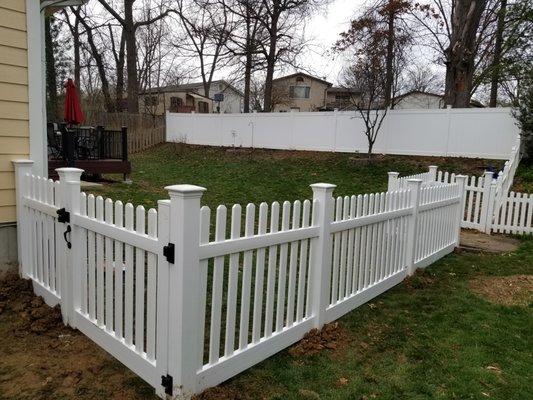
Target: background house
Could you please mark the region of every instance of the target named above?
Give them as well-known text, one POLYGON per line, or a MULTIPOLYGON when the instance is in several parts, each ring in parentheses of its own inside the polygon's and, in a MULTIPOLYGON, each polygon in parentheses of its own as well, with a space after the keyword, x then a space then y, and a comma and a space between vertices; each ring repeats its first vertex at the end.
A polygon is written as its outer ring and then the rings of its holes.
POLYGON ((336 109, 341 111, 346 110, 354 110, 354 104, 359 101, 360 101, 361 93, 359 89, 354 88, 334 87, 327 88, 326 103, 322 111, 332 111, 336 109))
POLYGON ((153 115, 163 115, 168 111, 178 113, 189 113, 193 112, 200 113, 209 113, 213 112, 213 104, 212 99, 199 94, 193 90, 182 89, 176 86, 169 86, 161 88, 154 88, 139 95, 139 106, 142 113, 153 115))
POLYGON ((163 115, 166 111, 186 113, 193 111, 200 113, 209 113, 213 112, 228 113, 238 113, 242 112, 243 102, 243 94, 233 86, 224 80, 212 81, 208 96, 204 96, 204 90, 203 83, 199 82, 179 85, 171 85, 164 87, 150 89, 140 94, 140 112, 149 113, 155 115, 163 115))
POLYGON ((308 112, 317 111, 326 105, 327 91, 333 85, 322 79, 300 72, 294 74, 278 78, 273 80, 273 94, 272 96, 273 112, 280 112, 295 111, 308 112))
MULTIPOLYGON (((401 95, 397 96, 393 99, 394 107, 396 109, 437 109, 445 107, 444 95, 429 92, 413 90, 401 95)), ((470 107, 479 108, 484 107, 483 104, 475 100, 471 100, 470 107)))

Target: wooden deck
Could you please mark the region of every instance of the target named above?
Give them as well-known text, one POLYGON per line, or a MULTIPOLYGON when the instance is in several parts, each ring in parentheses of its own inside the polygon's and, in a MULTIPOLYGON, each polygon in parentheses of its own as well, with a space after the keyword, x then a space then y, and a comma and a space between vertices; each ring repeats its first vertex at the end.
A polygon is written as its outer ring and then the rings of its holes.
MULTIPOLYGON (((131 173, 131 163, 127 161, 112 159, 104 159, 100 160, 75 160, 73 166, 84 170, 88 174, 109 174, 114 173, 128 175, 131 173)), ((68 166, 67 162, 64 160, 49 160, 48 165, 49 177, 58 177, 55 169, 68 166)))

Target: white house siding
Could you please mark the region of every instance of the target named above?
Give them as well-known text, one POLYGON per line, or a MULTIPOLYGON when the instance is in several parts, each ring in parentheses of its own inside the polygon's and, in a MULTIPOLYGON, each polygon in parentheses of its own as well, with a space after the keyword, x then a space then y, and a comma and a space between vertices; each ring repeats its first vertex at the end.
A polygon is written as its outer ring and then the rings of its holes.
POLYGON ((440 97, 422 93, 412 93, 400 99, 394 107, 396 109, 438 109, 444 107, 444 100, 440 97))
MULTIPOLYGON (((213 108, 216 113, 217 110, 218 102, 214 101, 215 94, 222 93, 224 94, 224 101, 220 102, 220 113, 241 113, 243 108, 243 97, 238 93, 230 87, 227 86, 223 83, 216 82, 211 85, 209 95, 210 98, 213 99, 213 108)), ((199 93, 203 93, 203 88, 198 88, 199 93)))

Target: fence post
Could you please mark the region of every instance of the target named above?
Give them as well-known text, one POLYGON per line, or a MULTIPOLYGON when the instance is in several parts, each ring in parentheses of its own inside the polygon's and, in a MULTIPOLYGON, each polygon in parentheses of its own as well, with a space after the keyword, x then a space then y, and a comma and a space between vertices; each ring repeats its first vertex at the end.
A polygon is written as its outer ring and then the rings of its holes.
POLYGON ((168 336, 173 339, 168 341, 168 375, 172 376, 173 388, 178 389, 180 398, 188 398, 194 394, 196 387, 196 373, 199 368, 198 361, 198 347, 204 344, 198 334, 200 324, 204 322, 199 320, 200 290, 200 270, 199 247, 200 223, 200 201, 203 194, 206 189, 198 186, 188 185, 174 185, 164 188, 169 192, 170 200, 169 227, 169 244, 174 246, 174 263, 169 265, 169 307, 168 336))
POLYGON ((332 241, 330 232, 333 219, 333 214, 334 202, 332 194, 337 185, 325 183, 318 183, 310 185, 313 191, 313 205, 317 208, 315 216, 317 225, 319 229, 318 236, 314 242, 312 257, 311 284, 312 307, 315 320, 314 326, 319 329, 325 324, 325 313, 326 309, 329 304, 329 296, 330 292, 332 241))
POLYGON ((491 181, 490 188, 487 197, 486 217, 484 221, 483 231, 487 234, 491 234, 492 226, 494 218, 499 213, 500 205, 495 209, 496 202, 497 182, 491 181))
POLYGON ((399 173, 397 172, 388 172, 388 187, 387 191, 391 191, 398 190, 398 181, 399 173))
POLYGON ((28 194, 28 180, 26 176, 27 174, 31 174, 34 162, 30 160, 21 159, 12 161, 15 169, 16 189, 16 202, 17 224, 17 245, 19 269, 19 273, 22 278, 30 278, 30 267, 28 259, 28 252, 23 250, 22 244, 28 236, 28 223, 26 210, 23 205, 23 197, 28 194))
POLYGON ((59 176, 60 184, 60 209, 64 208, 69 214, 64 223, 65 225, 64 238, 57 238, 63 241, 62 246, 64 251, 62 255, 64 261, 60 263, 60 276, 62 292, 61 295, 61 310, 64 323, 76 328, 75 315, 75 310, 79 309, 81 297, 80 276, 81 264, 82 260, 80 252, 80 235, 79 228, 75 224, 71 224, 74 214, 79 214, 80 204, 80 180, 83 169, 66 167, 56 169, 59 176))
POLYGON ((456 175, 455 182, 457 183, 460 197, 460 200, 456 220, 456 225, 457 223, 456 230, 457 233, 456 238, 456 247, 458 247, 460 243, 460 236, 462 221, 464 216, 466 193, 466 185, 467 175, 456 175))
POLYGON ((406 256, 407 273, 409 276, 414 274, 415 270, 415 261, 417 242, 418 218, 418 213, 420 193, 422 183, 422 179, 407 179, 407 188, 409 191, 410 207, 412 208, 412 212, 408 226, 407 239, 406 243, 407 247, 406 256))
POLYGON ((432 165, 428 167, 429 179, 429 181, 435 182, 437 179, 437 174, 438 166, 432 165))
POLYGON ((490 200, 490 193, 492 184, 493 176, 493 171, 485 171, 483 179, 483 192, 481 204, 481 210, 478 231, 484 232, 486 229, 487 220, 488 216, 488 211, 490 200))
MULTIPOLYGON (((165 246, 170 242, 169 237, 170 200, 158 200, 158 240, 161 244, 160 251, 157 256, 157 310, 158 316, 156 320, 157 327, 156 328, 157 335, 156 342, 156 355, 158 374, 164 377, 167 373, 168 347, 168 340, 169 302, 169 289, 170 291, 169 278, 170 266, 163 252, 163 246, 165 246)), ((166 389, 162 386, 156 388, 156 394, 164 399, 166 389)))

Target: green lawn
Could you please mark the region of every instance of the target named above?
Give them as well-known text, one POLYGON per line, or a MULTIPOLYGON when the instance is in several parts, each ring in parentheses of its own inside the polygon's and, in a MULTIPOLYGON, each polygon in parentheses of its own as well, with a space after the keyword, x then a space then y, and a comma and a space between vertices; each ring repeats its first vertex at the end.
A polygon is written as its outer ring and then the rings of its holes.
MULTIPOLYGON (((337 350, 324 350, 313 356, 295 356, 283 351, 222 385, 218 397, 214 394, 203 399, 500 399, 531 399, 533 376, 532 307, 505 306, 492 303, 469 291, 469 280, 481 276, 505 276, 517 274, 533 275, 533 240, 524 239, 516 252, 500 255, 462 253, 449 255, 415 276, 343 317, 340 322, 347 338, 337 350)), ((309 184, 322 181, 338 184, 337 195, 356 194, 386 189, 387 171, 394 170, 406 174, 424 171, 428 165, 434 163, 450 171, 480 174, 480 167, 489 163, 481 160, 435 159, 416 157, 384 157, 369 165, 352 155, 344 154, 263 151, 231 153, 221 149, 186 147, 179 155, 170 144, 133 156, 133 184, 108 184, 91 192, 134 203, 154 206, 157 200, 166 197, 163 187, 170 184, 187 183, 205 186, 208 190, 202 202, 212 207, 225 204, 310 198, 309 184)), ((519 171, 521 176, 531 174, 529 169, 519 171)))
POLYGON ((387 190, 387 172, 396 171, 404 175, 427 171, 429 165, 438 165, 440 169, 452 172, 480 175, 486 165, 500 166, 501 161, 478 160, 455 158, 399 156, 376 156, 376 160, 369 166, 364 155, 330 153, 277 151, 269 150, 242 151, 232 152, 225 149, 193 146, 186 146, 182 149, 172 144, 166 144, 135 155, 131 158, 133 170, 132 184, 115 183, 89 191, 118 200, 155 207, 158 199, 169 198, 163 187, 168 185, 185 183, 198 185, 208 188, 202 203, 214 208, 220 204, 231 205, 237 203, 241 204, 303 199, 312 197, 310 184, 320 182, 338 184, 335 195, 349 195, 387 190))

